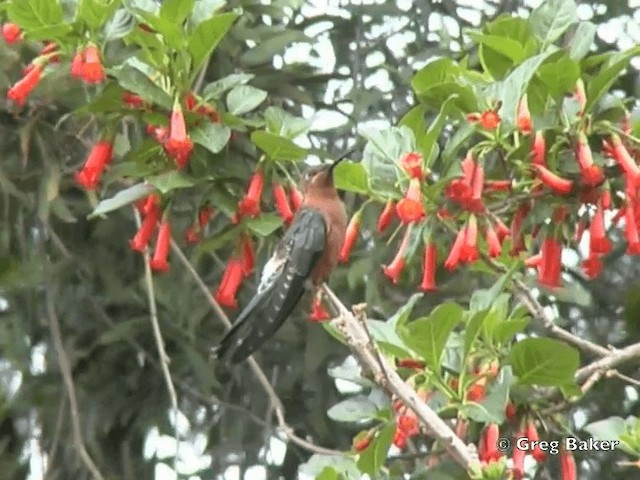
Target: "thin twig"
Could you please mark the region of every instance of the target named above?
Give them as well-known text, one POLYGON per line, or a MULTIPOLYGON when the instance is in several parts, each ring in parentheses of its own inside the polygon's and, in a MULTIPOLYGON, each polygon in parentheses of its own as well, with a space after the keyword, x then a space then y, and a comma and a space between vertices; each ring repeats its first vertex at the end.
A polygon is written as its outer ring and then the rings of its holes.
POLYGON ((472 445, 467 446, 455 433, 443 419, 424 402, 410 386, 406 384, 384 356, 374 354, 376 346, 370 344, 368 336, 353 313, 349 311, 331 289, 325 284, 323 288, 330 301, 340 313, 332 322, 344 336, 349 346, 361 364, 372 372, 376 383, 387 391, 401 399, 406 406, 414 411, 423 424, 428 428, 429 432, 449 453, 455 461, 469 472, 479 466, 477 453, 472 445))
POLYGON ((614 377, 618 378, 637 387, 640 387, 640 380, 635 379, 626 375, 622 374, 616 370, 608 370, 605 375, 607 378, 614 377))
POLYGON ((98 480, 105 480, 103 476, 87 451, 82 436, 82 430, 80 420, 80 416, 75 388, 72 375, 70 362, 63 345, 61 331, 59 321, 55 310, 51 287, 49 287, 45 293, 46 301, 46 308, 50 331, 55 349, 59 367, 62 375, 69 401, 74 443, 77 451, 82 461, 93 477, 98 480))
POLYGON ((46 465, 46 469, 42 478, 48 478, 48 473, 54 464, 54 462, 60 440, 66 408, 66 396, 62 394, 58 408, 52 444, 48 454, 46 465))
MULTIPOLYGON (((176 442, 176 453, 174 459, 174 470, 177 475, 177 460, 180 441, 178 429, 178 399, 169 368, 170 358, 166 352, 164 340, 160 329, 157 310, 157 306, 153 281, 153 275, 150 266, 148 249, 145 249, 143 256, 145 268, 145 281, 148 299, 149 309, 149 315, 157 349, 162 372, 163 374, 169 396, 174 418, 174 434, 176 442)), ((137 227, 140 228, 141 221, 139 212, 134 207, 134 211, 137 227)))
POLYGON ((588 377, 598 371, 606 372, 607 371, 615 368, 622 364, 633 360, 640 359, 640 342, 621 349, 613 351, 608 351, 608 354, 602 358, 580 369, 576 373, 576 379, 579 381, 588 377))
MULTIPOLYGON (((268 397, 270 401, 277 419, 279 426, 285 434, 288 439, 295 444, 310 452, 326 455, 342 455, 342 452, 322 447, 314 444, 296 435, 294 429, 286 422, 283 404, 262 369, 252 356, 247 359, 250 368, 268 397)), ((231 328, 231 322, 222 308, 214 298, 209 289, 196 270, 175 241, 172 238, 171 243, 172 251, 177 257, 191 275, 196 284, 205 296, 217 316, 227 329, 231 328)))

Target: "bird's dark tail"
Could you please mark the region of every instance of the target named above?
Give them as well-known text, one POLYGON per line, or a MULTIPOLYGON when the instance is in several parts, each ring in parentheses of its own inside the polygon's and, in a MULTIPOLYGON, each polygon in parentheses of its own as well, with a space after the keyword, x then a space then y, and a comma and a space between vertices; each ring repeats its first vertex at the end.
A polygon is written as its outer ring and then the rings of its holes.
POLYGON ((248 357, 265 343, 278 330, 294 309, 304 292, 304 277, 296 275, 291 267, 289 271, 285 270, 280 278, 267 290, 256 296, 241 313, 232 327, 213 350, 213 354, 219 359, 226 363, 239 363, 248 357))

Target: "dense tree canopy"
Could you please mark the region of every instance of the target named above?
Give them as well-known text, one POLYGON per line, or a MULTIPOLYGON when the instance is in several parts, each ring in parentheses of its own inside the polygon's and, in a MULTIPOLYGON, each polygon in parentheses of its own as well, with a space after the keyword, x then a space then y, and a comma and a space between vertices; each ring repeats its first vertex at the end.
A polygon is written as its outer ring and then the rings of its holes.
POLYGON ((523 478, 588 478, 636 478, 640 455, 638 408, 639 311, 640 125, 636 110, 639 27, 636 2, 513 1, 273 2, 246 0, 6 0, 0 3, 3 19, 0 83, 5 92, 0 129, 0 479, 278 478, 523 478), (210 350, 255 291, 259 271, 297 209, 297 182, 304 167, 345 155, 349 158, 336 167, 335 178, 351 219, 349 243, 319 305, 309 294, 281 330, 250 361, 231 368, 209 360, 210 350), (614 451, 524 451, 497 440, 535 437, 552 442, 568 437, 622 442, 614 451))

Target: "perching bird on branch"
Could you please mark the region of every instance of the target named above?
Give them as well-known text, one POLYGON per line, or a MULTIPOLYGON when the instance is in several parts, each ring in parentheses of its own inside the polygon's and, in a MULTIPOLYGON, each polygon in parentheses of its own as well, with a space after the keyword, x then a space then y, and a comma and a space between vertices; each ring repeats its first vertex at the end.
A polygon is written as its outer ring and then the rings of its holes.
POLYGON ((347 222, 345 207, 338 195, 333 182, 334 168, 344 157, 330 164, 312 168, 304 174, 302 185, 303 201, 292 222, 269 261, 264 266, 256 294, 240 314, 232 327, 213 350, 214 355, 223 362, 238 363, 245 359, 258 349, 279 329, 298 303, 305 290, 320 286, 328 277, 335 266, 345 237, 347 222))

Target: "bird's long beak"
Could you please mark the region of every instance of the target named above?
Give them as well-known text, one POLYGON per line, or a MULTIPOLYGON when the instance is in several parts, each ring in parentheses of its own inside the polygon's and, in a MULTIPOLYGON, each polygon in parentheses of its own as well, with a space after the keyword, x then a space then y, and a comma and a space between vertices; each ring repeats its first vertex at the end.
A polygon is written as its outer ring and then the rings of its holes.
POLYGON ((330 176, 332 176, 334 168, 341 162, 347 158, 347 155, 343 155, 332 163, 329 167, 328 171, 330 176))

